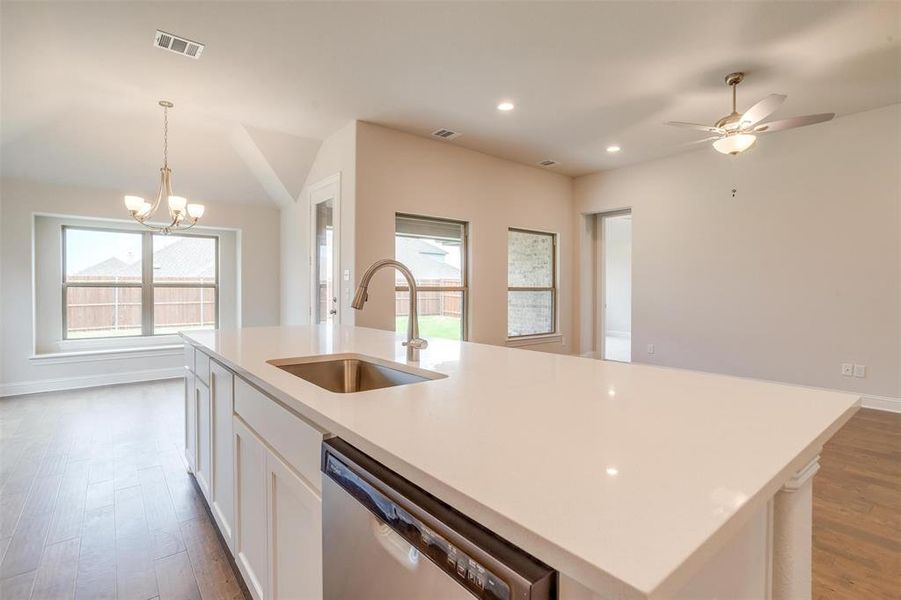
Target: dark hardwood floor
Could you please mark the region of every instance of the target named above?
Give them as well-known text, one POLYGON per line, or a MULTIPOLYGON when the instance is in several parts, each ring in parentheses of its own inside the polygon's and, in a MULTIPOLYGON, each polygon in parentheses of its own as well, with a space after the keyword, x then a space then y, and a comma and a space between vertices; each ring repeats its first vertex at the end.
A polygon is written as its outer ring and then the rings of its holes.
MULTIPOLYGON (((169 381, 0 399, 0 596, 1 600, 70 598, 185 599, 241 598, 245 597, 203 505, 203 500, 179 458, 183 432, 182 383, 169 381)), ((814 485, 814 599, 901 599, 901 415, 862 409, 826 446, 814 485)))
POLYGON ((72 598, 175 599, 245 597, 196 489, 179 456, 183 435, 182 383, 170 381, 0 399, 0 596, 3 600, 72 598))
POLYGON ((821 455, 821 468, 814 480, 813 560, 814 598, 818 600, 865 599, 901 599, 901 414, 862 409, 826 445, 821 455))

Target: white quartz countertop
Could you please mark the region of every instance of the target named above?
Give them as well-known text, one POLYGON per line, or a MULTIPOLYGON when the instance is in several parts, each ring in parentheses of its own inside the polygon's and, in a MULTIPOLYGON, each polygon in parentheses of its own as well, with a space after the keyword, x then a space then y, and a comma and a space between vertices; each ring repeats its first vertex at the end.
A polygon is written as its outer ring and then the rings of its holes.
POLYGON ((354 352, 405 364, 405 350, 393 333, 355 327, 297 326, 182 333, 187 339, 326 432, 334 433, 477 521, 591 589, 628 598, 656 597, 673 593, 799 470, 855 411, 860 401, 856 395, 646 365, 624 364, 517 349, 433 339, 417 367, 446 374, 444 379, 353 394, 333 394, 265 362, 271 359, 354 352))

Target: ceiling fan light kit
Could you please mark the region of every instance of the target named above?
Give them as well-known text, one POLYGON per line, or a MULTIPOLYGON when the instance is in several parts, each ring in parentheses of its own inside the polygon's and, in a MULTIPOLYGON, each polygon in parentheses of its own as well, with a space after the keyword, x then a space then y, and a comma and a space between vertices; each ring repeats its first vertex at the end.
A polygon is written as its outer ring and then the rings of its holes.
POLYGON ((752 134, 734 134, 718 139, 713 142, 714 149, 723 154, 735 155, 745 151, 755 144, 757 137, 752 134))
POLYGON ((725 76, 725 83, 732 88, 732 112, 721 118, 712 126, 694 123, 678 122, 667 122, 668 125, 698 130, 715 135, 694 143, 711 141, 714 149, 723 154, 736 155, 747 150, 755 144, 758 134, 766 133, 824 122, 834 118, 834 113, 827 113, 797 117, 765 123, 760 122, 773 114, 785 101, 787 96, 780 94, 772 94, 755 104, 742 114, 736 111, 736 88, 743 80, 746 75, 740 71, 725 76))
POLYGON ((172 191, 171 176, 171 170, 168 166, 168 110, 174 107, 173 103, 162 99, 159 104, 164 110, 163 165, 160 169, 160 183, 155 201, 151 204, 138 195, 125 195, 124 203, 132 218, 149 229, 165 234, 175 231, 186 230, 194 226, 203 215, 205 211, 204 205, 195 203, 189 203, 185 197, 174 195, 172 191), (152 225, 146 222, 155 215, 164 197, 166 200, 170 221, 166 224, 158 226, 152 225))

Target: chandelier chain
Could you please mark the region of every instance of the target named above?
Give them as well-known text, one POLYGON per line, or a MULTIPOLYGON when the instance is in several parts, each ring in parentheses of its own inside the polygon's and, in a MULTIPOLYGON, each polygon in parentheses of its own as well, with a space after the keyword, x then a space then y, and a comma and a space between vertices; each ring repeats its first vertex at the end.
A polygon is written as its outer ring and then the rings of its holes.
POLYGON ((164 168, 168 168, 168 107, 164 107, 164 151, 163 155, 164 161, 164 168))

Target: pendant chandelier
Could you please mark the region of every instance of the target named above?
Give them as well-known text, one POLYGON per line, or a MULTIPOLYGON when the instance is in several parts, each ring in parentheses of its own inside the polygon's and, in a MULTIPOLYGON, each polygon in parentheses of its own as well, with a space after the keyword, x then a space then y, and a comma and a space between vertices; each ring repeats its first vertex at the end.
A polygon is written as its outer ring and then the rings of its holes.
POLYGON ((157 196, 152 204, 141 197, 133 195, 125 195, 124 200, 125 206, 134 219, 146 227, 164 234, 174 231, 185 230, 194 226, 203 215, 205 208, 203 204, 189 203, 185 197, 173 195, 171 181, 171 171, 168 166, 168 110, 174 107, 173 103, 162 99, 159 104, 164 110, 163 146, 163 166, 160 170, 160 183, 157 196), (169 220, 167 224, 157 226, 147 223, 156 213, 165 197, 168 206, 169 220))

